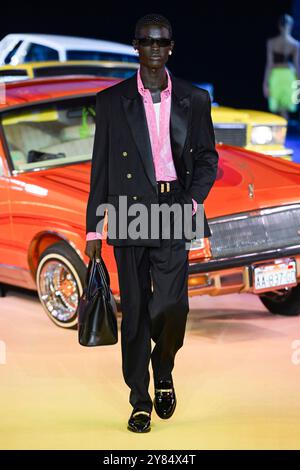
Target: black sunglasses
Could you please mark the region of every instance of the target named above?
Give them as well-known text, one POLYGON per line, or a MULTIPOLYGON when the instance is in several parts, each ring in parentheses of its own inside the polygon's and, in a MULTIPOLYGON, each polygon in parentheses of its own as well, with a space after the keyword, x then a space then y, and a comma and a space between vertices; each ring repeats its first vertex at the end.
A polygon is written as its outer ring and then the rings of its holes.
POLYGON ((154 45, 155 41, 157 43, 159 47, 166 47, 171 45, 171 39, 167 38, 158 38, 148 37, 144 37, 142 38, 136 38, 136 40, 140 42, 138 43, 142 46, 150 46, 154 45))

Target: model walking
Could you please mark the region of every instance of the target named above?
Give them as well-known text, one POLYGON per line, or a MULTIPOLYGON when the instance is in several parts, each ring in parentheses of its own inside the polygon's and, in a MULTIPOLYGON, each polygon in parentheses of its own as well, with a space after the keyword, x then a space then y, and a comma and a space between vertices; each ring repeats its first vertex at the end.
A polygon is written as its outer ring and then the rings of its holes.
MULTIPOLYGON (((92 161, 90 192, 87 208, 86 228, 87 234, 86 255, 99 259, 102 246, 102 235, 96 228, 101 218, 95 214, 99 204, 111 203, 119 215, 121 210, 120 196, 127 196, 128 214, 131 205, 141 202, 150 214, 152 205, 165 203, 169 206, 176 202, 193 208, 193 231, 197 204, 203 204, 216 178, 218 161, 211 115, 211 103, 209 93, 172 74, 165 66, 174 49, 170 22, 161 15, 152 14, 142 17, 136 24, 133 45, 139 55, 140 67, 134 76, 96 94, 96 128, 92 161)), ((187 315, 189 310, 188 293, 188 250, 186 246, 187 236, 162 238, 162 221, 158 238, 151 237, 150 230, 144 237, 136 238, 129 233, 126 237, 108 234, 107 243, 113 245, 118 272, 122 317, 121 329, 122 367, 124 379, 130 389, 130 403, 133 409, 128 422, 128 429, 135 432, 149 432, 153 403, 158 416, 164 419, 171 418, 176 406, 176 397, 172 373, 176 353, 183 345, 187 315), (152 363, 154 386, 154 402, 148 391, 150 378, 149 371, 150 358, 152 363), (151 337, 156 345, 151 353, 151 337)), ((211 234, 204 212, 204 236, 208 238, 211 234)), ((172 232, 176 217, 171 217, 172 232)), ((127 229, 132 220, 129 215, 127 229)))

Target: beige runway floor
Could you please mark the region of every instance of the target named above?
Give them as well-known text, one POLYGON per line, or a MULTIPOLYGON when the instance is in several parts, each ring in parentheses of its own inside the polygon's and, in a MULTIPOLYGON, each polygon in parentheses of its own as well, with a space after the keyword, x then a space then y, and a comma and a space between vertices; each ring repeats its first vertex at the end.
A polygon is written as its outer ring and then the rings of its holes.
MULTIPOLYGON (((37 298, 33 295, 11 289, 5 298, 0 298, 0 343, 2 350, 0 369, 0 449, 243 449, 300 449, 300 355, 294 350, 300 337, 300 317, 290 318, 270 315, 257 298, 251 295, 231 295, 215 298, 204 296, 190 299, 190 310, 184 345, 177 354, 173 376, 178 401, 175 413, 169 420, 160 420, 153 409, 151 433, 135 434, 127 430, 127 421, 132 408, 128 400, 129 390, 122 378, 120 340, 117 345, 94 348, 84 348, 77 343, 77 331, 66 331, 55 326, 44 313, 37 298)), ((153 395, 153 382, 151 377, 150 391, 153 395)))

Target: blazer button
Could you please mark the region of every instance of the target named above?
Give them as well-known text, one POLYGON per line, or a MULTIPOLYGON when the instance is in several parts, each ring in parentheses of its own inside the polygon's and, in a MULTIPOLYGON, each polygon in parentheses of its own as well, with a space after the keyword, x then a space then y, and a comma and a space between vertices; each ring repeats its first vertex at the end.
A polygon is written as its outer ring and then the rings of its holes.
POLYGON ((137 200, 137 196, 135 196, 131 197, 135 200, 137 200))
POLYGON ((187 169, 186 174, 190 174, 190 171, 188 170, 187 169))
POLYGON ((125 156, 127 156, 129 154, 125 151, 123 151, 122 155, 125 156))
POLYGON ((128 179, 132 178, 132 174, 131 173, 127 173, 127 175, 126 175, 128 179))
POLYGON ((192 149, 191 147, 190 152, 193 152, 193 148, 192 149))

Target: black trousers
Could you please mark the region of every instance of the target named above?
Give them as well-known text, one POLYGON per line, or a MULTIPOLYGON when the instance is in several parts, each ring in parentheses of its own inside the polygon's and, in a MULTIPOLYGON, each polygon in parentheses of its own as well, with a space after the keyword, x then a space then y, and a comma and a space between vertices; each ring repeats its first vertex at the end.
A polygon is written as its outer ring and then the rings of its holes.
MULTIPOLYGON (((188 250, 184 238, 177 239, 172 237, 163 239, 160 221, 160 247, 132 246, 122 247, 114 246, 114 253, 117 266, 120 291, 120 300, 122 313, 121 330, 122 370, 125 382, 130 387, 130 394, 129 401, 134 409, 138 408, 152 412, 153 403, 148 390, 150 379, 149 368, 150 358, 152 364, 154 384, 160 379, 170 379, 176 353, 183 345, 187 316, 189 311, 188 292, 188 250), (151 337, 156 344, 151 352, 151 337)), ((174 204, 179 190, 175 188, 172 192, 159 194, 159 203, 174 204)), ((171 211, 171 228, 174 227, 174 217, 171 211)))

